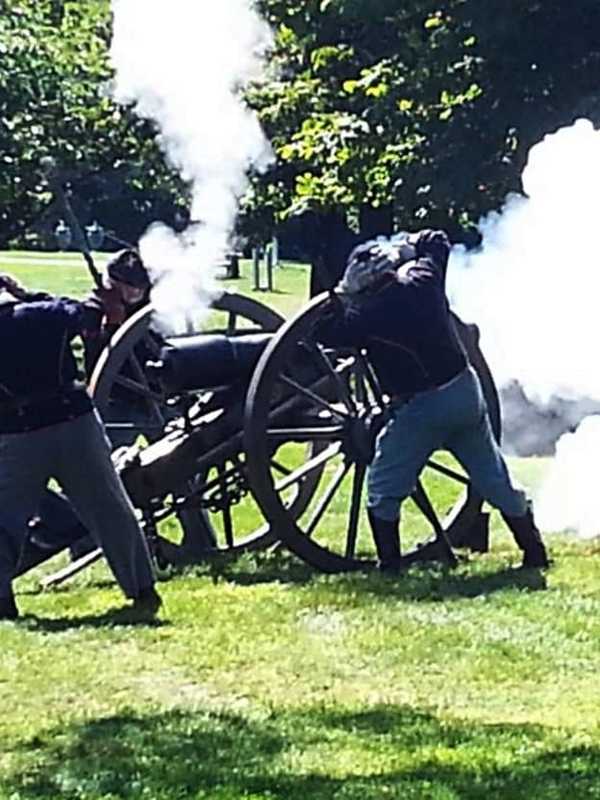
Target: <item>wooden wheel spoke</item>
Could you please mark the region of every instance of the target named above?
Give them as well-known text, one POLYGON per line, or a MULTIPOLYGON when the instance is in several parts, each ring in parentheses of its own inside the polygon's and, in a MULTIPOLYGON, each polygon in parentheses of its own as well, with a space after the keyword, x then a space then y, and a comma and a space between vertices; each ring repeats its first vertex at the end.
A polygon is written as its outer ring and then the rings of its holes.
MULTIPOLYGON (((162 396, 151 389, 148 380, 136 354, 132 351, 127 361, 131 367, 137 379, 136 383, 145 389, 144 394, 145 398, 150 406, 151 412, 155 419, 163 425, 165 420, 161 404, 165 401, 162 396)), ((125 376, 118 376, 121 378, 125 376)))
POLYGON ((435 461, 429 460, 426 465, 435 471, 436 471, 465 485, 470 485, 470 480, 468 477, 461 473, 435 461))
POLYGON ((340 450, 340 443, 334 443, 318 454, 309 459, 300 467, 294 470, 275 484, 275 491, 279 493, 285 489, 301 481, 314 471, 322 468, 328 461, 336 456, 340 450))
POLYGON ((369 392, 369 388, 365 378, 363 362, 357 358, 352 373, 352 377, 354 380, 356 400, 360 406, 370 408, 374 405, 372 396, 369 392))
POLYGON ((158 358, 160 354, 162 348, 162 344, 158 342, 154 335, 149 330, 143 340, 144 344, 148 349, 154 358, 158 358))
POLYGON ((353 413, 357 413, 357 408, 348 385, 337 370, 332 365, 322 345, 316 343, 309 349, 316 354, 320 363, 328 374, 332 377, 338 390, 340 396, 349 412, 353 413))
POLYGON ((233 524, 230 505, 226 505, 222 510, 223 520, 224 534, 227 547, 232 548, 234 545, 233 524))
POLYGON ((294 389, 298 393, 308 398, 321 407, 329 411, 332 415, 344 418, 348 417, 348 413, 336 407, 310 389, 302 385, 283 373, 280 373, 279 380, 294 389))
POLYGON ((144 431, 161 431, 165 428, 163 423, 132 422, 109 421, 104 423, 104 428, 108 430, 125 430, 138 431, 143 427, 144 431))
POLYGON ((128 362, 132 368, 135 374, 137 380, 144 385, 150 387, 145 373, 135 352, 133 350, 128 359, 128 362))
POLYGON ((286 467, 279 462, 274 459, 271 459, 271 465, 273 469, 281 474, 288 476, 293 472, 290 468, 286 467))
POLYGON ((443 527, 420 480, 419 480, 414 491, 411 495, 411 497, 421 512, 430 523, 434 529, 435 533, 439 535, 443 533, 443 527))
POLYGON ((356 545, 362 495, 362 491, 366 469, 365 465, 356 464, 353 480, 351 501, 346 541, 345 558, 354 558, 356 549, 356 545))
POLYGON ((305 536, 311 537, 314 531, 324 514, 351 466, 351 462, 342 462, 337 468, 335 473, 330 483, 325 491, 319 499, 304 530, 305 536))
POLYGON ((233 524, 230 504, 226 502, 227 488, 227 477, 231 471, 221 467, 218 470, 218 482, 223 498, 223 502, 224 504, 221 513, 222 513, 224 534, 227 547, 232 548, 234 543, 233 538, 233 524))
POLYGON ((118 375, 115 379, 115 383, 129 390, 133 393, 146 399, 154 401, 158 403, 162 398, 150 388, 147 384, 143 384, 128 377, 123 375, 118 375))
POLYGON ((340 425, 331 425, 327 426, 302 427, 286 428, 271 428, 267 430, 267 437, 276 441, 285 441, 308 442, 327 441, 341 436, 344 431, 344 427, 340 425))
POLYGON ((383 394, 378 378, 370 362, 365 354, 361 351, 357 351, 357 358, 360 362, 365 379, 371 390, 378 405, 383 408, 385 405, 383 394))

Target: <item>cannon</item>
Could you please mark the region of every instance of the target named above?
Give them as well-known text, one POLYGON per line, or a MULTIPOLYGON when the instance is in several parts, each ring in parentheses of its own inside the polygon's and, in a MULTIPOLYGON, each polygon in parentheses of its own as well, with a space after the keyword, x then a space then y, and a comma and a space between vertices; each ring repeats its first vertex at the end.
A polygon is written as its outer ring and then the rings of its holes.
MULTIPOLYGON (((198 562, 219 551, 234 552, 282 543, 310 565, 327 572, 361 569, 374 563, 373 546, 361 507, 364 501, 364 480, 376 436, 386 418, 389 400, 383 393, 365 351, 336 350, 323 346, 314 335, 315 325, 333 302, 329 294, 317 297, 286 323, 277 313, 247 297, 226 293, 215 304, 203 328, 191 336, 159 338, 152 327, 152 307, 141 309, 117 332, 99 360, 89 385, 110 434, 125 434, 126 441, 116 449, 113 458, 139 516, 158 566, 198 562)), ((481 503, 461 468, 437 454, 427 465, 414 492, 412 513, 422 520, 424 537, 432 530, 435 539, 459 547, 472 542, 473 533, 486 525, 481 503), (432 487, 442 506, 437 508, 430 498, 432 487)), ((500 435, 500 412, 496 387, 478 344, 477 328, 455 319, 459 335, 482 383, 496 436, 500 435)), ((48 581, 58 581, 78 568, 74 564, 48 581)), ((427 559, 426 549, 416 548, 414 559, 427 559)), ((84 558, 81 567, 100 555, 99 551, 84 558)))
MULTIPOLYGON (((390 401, 382 392, 366 352, 325 348, 314 336, 315 323, 330 310, 331 295, 317 297, 286 323, 278 313, 247 297, 225 292, 194 336, 164 338, 153 328, 151 307, 142 308, 121 327, 100 356, 89 385, 115 449, 114 460, 134 504, 158 565, 195 562, 220 549, 230 552, 281 542, 316 568, 328 571, 356 569, 374 563, 372 544, 361 513, 364 480, 376 436, 387 415, 390 401)), ((429 462, 413 494, 415 511, 431 530, 450 561, 453 546, 472 541, 472 532, 482 527, 481 501, 458 466, 438 457, 429 462), (431 483, 445 481, 444 490, 435 492, 443 506, 436 509, 429 498, 431 483)), ((60 530, 44 529, 43 514, 19 563, 20 573, 38 564, 87 533, 64 498, 49 492, 44 501, 60 512, 60 530)), ((86 237, 71 207, 67 189, 53 159, 44 159, 43 171, 58 200, 95 284, 101 282, 86 237)), ((478 345, 477 329, 454 320, 468 355, 481 380, 496 435, 500 434, 499 402, 494 383, 478 345)), ((318 260, 324 281, 313 273, 310 286, 334 286, 341 248, 323 248, 318 260)), ((56 577, 57 581, 101 555, 95 551, 56 577)), ((427 548, 420 548, 415 557, 424 557, 427 548)))

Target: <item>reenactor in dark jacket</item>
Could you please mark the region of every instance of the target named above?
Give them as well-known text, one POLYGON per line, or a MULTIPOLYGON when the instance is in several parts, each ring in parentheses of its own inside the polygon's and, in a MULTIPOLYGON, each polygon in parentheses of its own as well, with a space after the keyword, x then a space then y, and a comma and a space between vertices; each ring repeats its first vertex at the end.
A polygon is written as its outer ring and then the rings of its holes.
POLYGON ((467 360, 452 321, 444 285, 450 245, 444 232, 427 230, 412 236, 367 242, 352 250, 339 290, 346 310, 321 324, 317 335, 328 345, 366 348, 384 390, 393 404, 392 416, 379 435, 368 477, 368 513, 381 569, 396 569, 401 563, 399 524, 401 503, 413 492, 420 472, 435 449, 448 449, 464 467, 478 493, 500 511, 523 554, 523 567, 548 567, 548 557, 525 494, 513 486, 505 462, 494 438, 479 379, 467 360))
POLYGON ((147 547, 132 506, 111 461, 111 449, 100 420, 85 386, 77 381, 77 368, 71 343, 74 338, 97 329, 99 322, 99 305, 45 295, 31 295, 9 277, 0 278, 0 472, 0 618, 14 618, 18 615, 11 584, 28 536, 28 522, 35 513, 50 477, 56 479, 73 505, 79 517, 104 552, 110 567, 125 595, 133 600, 135 610, 153 615, 160 606, 147 547))
POLYGON ((95 331, 89 331, 84 340, 84 356, 86 373, 89 378, 100 354, 118 328, 134 313, 150 301, 151 281, 147 270, 138 252, 133 249, 125 249, 115 254, 108 262, 102 285, 94 290, 85 301, 88 306, 97 308, 101 317, 101 323, 95 331))

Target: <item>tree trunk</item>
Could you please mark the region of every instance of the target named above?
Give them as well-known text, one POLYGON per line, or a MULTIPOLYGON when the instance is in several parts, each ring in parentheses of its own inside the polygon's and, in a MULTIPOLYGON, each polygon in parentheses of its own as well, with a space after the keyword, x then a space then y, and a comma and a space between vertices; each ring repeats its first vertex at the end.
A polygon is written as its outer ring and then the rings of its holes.
POLYGON ((394 227, 393 209, 392 205, 375 207, 369 206, 361 206, 359 217, 360 235, 362 240, 367 240, 381 235, 388 236, 393 233, 394 227))
POLYGON ((347 225, 345 212, 324 212, 313 217, 312 222, 314 226, 314 246, 311 264, 310 295, 312 297, 335 286, 343 275, 349 253, 360 240, 359 236, 347 225))

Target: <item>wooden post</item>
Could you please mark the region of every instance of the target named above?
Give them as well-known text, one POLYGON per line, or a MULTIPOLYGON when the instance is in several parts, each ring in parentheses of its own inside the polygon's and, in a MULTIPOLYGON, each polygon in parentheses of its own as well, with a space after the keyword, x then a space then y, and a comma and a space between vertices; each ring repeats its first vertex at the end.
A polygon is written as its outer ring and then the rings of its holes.
POLYGON ((260 250, 258 247, 254 247, 252 251, 253 270, 254 284, 254 291, 259 291, 261 287, 260 286, 260 250))
POLYGON ((273 292, 273 250, 272 245, 268 245, 265 249, 265 263, 267 278, 267 287, 266 287, 269 292, 273 292))

